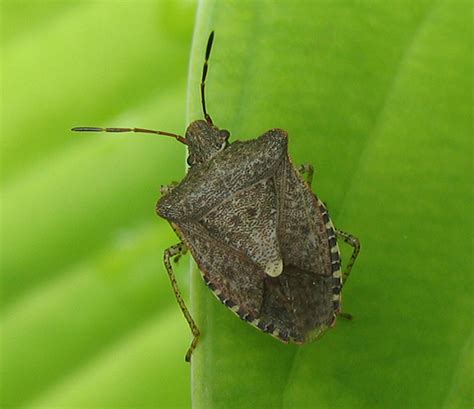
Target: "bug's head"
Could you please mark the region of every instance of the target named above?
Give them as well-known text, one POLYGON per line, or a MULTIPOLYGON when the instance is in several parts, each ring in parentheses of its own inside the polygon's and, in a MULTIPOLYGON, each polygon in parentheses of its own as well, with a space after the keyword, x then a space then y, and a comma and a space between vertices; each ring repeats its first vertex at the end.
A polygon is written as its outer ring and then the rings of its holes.
POLYGON ((198 120, 191 123, 187 128, 185 137, 188 147, 188 157, 187 161, 188 165, 192 166, 195 164, 207 162, 220 152, 225 149, 228 144, 228 140, 230 135, 229 131, 223 129, 219 129, 212 124, 205 120, 198 120))

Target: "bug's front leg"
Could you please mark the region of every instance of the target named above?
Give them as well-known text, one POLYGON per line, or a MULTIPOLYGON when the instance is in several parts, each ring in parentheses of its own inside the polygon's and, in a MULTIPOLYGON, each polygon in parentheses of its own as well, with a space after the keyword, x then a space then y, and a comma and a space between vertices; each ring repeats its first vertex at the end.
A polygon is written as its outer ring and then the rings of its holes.
POLYGON ((310 164, 301 164, 297 169, 301 176, 306 174, 306 181, 311 188, 314 172, 314 167, 310 164))
POLYGON ((185 357, 186 362, 190 362, 191 356, 193 351, 196 347, 200 334, 199 330, 188 310, 185 304, 177 284, 176 278, 171 265, 170 260, 173 257, 179 257, 187 252, 187 248, 184 243, 180 243, 165 250, 164 255, 164 263, 177 301, 181 309, 194 337, 185 357))

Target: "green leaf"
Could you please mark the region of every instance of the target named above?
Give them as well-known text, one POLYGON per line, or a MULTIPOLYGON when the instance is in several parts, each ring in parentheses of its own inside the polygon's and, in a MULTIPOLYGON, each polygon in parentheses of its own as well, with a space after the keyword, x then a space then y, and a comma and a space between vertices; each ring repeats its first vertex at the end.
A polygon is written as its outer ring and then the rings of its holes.
POLYGON ((469 385, 473 373, 466 347, 472 338, 472 247, 468 239, 472 234, 472 61, 471 4, 463 1, 415 1, 373 2, 211 1, 200 3, 192 53, 188 121, 201 117, 199 85, 205 45, 211 29, 216 33, 207 83, 207 108, 217 126, 231 130, 234 140, 253 138, 276 126, 289 131, 290 153, 295 163, 312 163, 316 170, 314 186, 318 196, 328 204, 335 225, 361 238, 362 252, 344 291, 343 309, 355 315, 355 321, 339 323, 320 340, 304 346, 284 345, 239 320, 213 297, 194 270, 192 285, 193 313, 203 334, 192 359, 193 408, 333 408, 468 407, 473 400, 469 385))

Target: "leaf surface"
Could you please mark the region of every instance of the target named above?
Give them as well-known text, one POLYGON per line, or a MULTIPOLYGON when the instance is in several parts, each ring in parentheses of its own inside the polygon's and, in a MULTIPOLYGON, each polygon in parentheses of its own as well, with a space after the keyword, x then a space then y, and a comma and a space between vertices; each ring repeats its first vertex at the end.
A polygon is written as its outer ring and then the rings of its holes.
POLYGON ((295 164, 312 163, 316 169, 313 189, 328 206, 336 227, 359 236, 363 249, 344 291, 343 309, 356 317, 352 322, 341 321, 321 339, 305 346, 285 345, 243 323, 219 303, 205 287, 197 273, 193 275, 192 294, 194 313, 203 335, 192 361, 193 404, 195 408, 334 408, 467 407, 472 397, 465 376, 468 353, 464 352, 472 331, 472 246, 468 239, 472 234, 472 44, 467 1, 418 1, 386 2, 237 2, 202 1, 199 8, 192 55, 188 120, 200 117, 198 86, 205 44, 211 29, 216 33, 207 83, 207 107, 216 125, 230 130, 235 140, 253 138, 277 126, 289 132, 290 153, 295 164))

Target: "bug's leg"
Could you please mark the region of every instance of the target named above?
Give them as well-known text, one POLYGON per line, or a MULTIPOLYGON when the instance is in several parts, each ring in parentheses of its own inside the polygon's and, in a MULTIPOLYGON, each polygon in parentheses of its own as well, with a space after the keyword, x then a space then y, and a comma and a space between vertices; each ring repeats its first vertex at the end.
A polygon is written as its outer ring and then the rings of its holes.
POLYGON ((312 165, 310 164, 302 164, 297 168, 298 172, 302 175, 306 174, 306 180, 309 186, 313 185, 312 184, 313 177, 314 173, 314 169, 312 165))
POLYGON ((352 268, 359 253, 360 249, 360 243, 358 239, 354 236, 350 234, 337 229, 335 229, 337 237, 342 238, 345 242, 353 247, 353 252, 349 261, 342 274, 343 284, 344 285, 348 278, 350 274, 352 268))
MULTIPOLYGON (((350 234, 337 229, 335 230, 337 237, 342 238, 345 242, 353 247, 353 252, 350 259, 348 264, 344 270, 342 274, 343 283, 343 287, 350 274, 351 270, 358 255, 360 250, 360 243, 358 239, 354 236, 350 234)), ((339 317, 349 320, 353 320, 353 316, 349 313, 344 312, 340 312, 339 317)))
POLYGON ((180 258, 186 254, 187 254, 188 249, 183 243, 183 247, 182 251, 174 256, 173 261, 176 265, 179 262, 180 258))
POLYGON ((185 357, 186 362, 190 362, 191 356, 193 351, 196 347, 200 333, 198 328, 190 314, 185 304, 179 289, 177 283, 170 261, 170 258, 182 255, 188 250, 184 244, 184 243, 180 243, 165 250, 164 255, 164 263, 171 282, 172 287, 177 301, 181 309, 194 337, 185 357))

